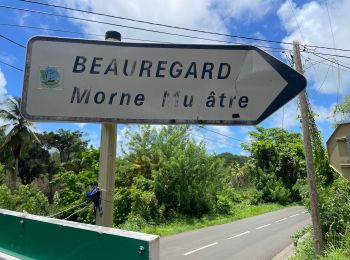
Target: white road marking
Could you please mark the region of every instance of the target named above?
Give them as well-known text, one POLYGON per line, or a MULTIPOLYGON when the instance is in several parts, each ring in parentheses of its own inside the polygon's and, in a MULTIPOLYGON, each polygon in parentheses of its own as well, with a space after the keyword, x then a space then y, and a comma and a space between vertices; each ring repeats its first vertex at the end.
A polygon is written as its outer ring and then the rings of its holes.
POLYGON ((250 231, 246 231, 246 232, 241 233, 231 237, 230 237, 226 239, 231 239, 239 237, 244 235, 250 233, 250 231))
POLYGON ((272 224, 268 224, 255 228, 257 230, 264 228, 271 225, 272 224))
POLYGON ((299 215, 300 214, 293 214, 295 215, 291 215, 290 218, 292 218, 299 215))
POLYGON ((276 221, 274 222, 276 223, 286 220, 288 218, 284 218, 276 221))
POLYGON ((306 211, 301 212, 304 214, 309 213, 306 211))
POLYGON ((184 256, 186 256, 196 252, 203 249, 213 246, 218 244, 218 242, 216 242, 211 244, 210 244, 194 250, 190 251, 186 253, 184 253, 184 256))

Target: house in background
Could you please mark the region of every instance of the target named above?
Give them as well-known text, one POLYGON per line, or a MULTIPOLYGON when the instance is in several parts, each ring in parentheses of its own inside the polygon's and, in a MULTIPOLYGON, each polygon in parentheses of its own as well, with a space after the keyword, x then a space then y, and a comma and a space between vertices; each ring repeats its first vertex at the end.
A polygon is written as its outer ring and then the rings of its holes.
POLYGON ((350 181, 350 123, 343 123, 338 126, 334 131, 330 137, 327 142, 327 147, 330 166, 339 173, 343 175, 346 179, 350 181))

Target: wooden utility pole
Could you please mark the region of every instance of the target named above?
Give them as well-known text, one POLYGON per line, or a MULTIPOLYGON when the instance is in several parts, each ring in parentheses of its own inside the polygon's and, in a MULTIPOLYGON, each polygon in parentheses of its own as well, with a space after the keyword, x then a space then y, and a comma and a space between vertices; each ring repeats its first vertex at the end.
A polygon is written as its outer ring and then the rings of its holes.
MULTIPOLYGON (((323 249, 323 241, 322 230, 320 220, 320 214, 318 206, 318 198, 316 186, 316 182, 314 164, 312 148, 310 134, 309 109, 305 89, 299 94, 299 98, 301 114, 303 134, 304 146, 306 162, 307 174, 309 191, 311 211, 312 222, 313 226, 315 243, 315 250, 317 255, 322 255, 323 249)), ((294 40, 293 45, 294 61, 296 69, 299 73, 303 74, 300 52, 299 42, 295 41, 294 40)))
MULTIPOLYGON (((101 128, 100 158, 99 159, 99 171, 98 186, 100 190, 100 207, 97 208, 96 213, 96 225, 109 227, 113 227, 114 196, 115 186, 115 171, 116 155, 117 133, 117 125, 112 123, 102 123, 101 128)), ((105 40, 110 41, 121 41, 121 37, 120 33, 113 31, 107 31, 105 36, 105 40)))

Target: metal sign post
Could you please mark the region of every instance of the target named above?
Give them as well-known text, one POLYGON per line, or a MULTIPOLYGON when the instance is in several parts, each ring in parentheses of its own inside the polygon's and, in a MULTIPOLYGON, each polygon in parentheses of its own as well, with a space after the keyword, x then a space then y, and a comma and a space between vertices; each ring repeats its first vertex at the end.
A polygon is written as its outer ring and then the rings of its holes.
MULTIPOLYGON (((114 200, 115 182, 115 170, 116 156, 117 134, 117 125, 112 123, 102 123, 101 126, 100 158, 99 161, 99 173, 98 186, 100 190, 100 207, 97 207, 96 212, 96 225, 109 227, 113 227, 114 200)), ((121 35, 117 32, 111 31, 107 31, 105 37, 107 41, 121 41, 121 35)))
POLYGON ((98 186, 100 190, 100 207, 97 207, 96 212, 96 225, 109 227, 113 227, 114 194, 115 186, 115 171, 116 153, 116 149, 117 133, 115 124, 107 123, 103 123, 101 126, 101 137, 100 150, 99 169, 98 186))

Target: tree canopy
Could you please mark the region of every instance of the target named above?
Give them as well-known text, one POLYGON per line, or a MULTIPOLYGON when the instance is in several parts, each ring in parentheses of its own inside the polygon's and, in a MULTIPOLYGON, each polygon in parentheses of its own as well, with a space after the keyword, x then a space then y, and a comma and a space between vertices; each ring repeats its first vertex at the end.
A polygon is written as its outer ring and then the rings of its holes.
POLYGON ((282 203, 286 203, 291 201, 300 199, 300 194, 297 186, 299 181, 305 178, 306 174, 304 151, 302 139, 300 133, 294 133, 278 128, 270 128, 266 129, 262 127, 257 126, 255 131, 249 132, 251 139, 251 144, 242 144, 243 148, 250 152, 251 156, 247 170, 254 175, 255 182, 258 189, 262 194, 263 201, 277 201, 282 203))

